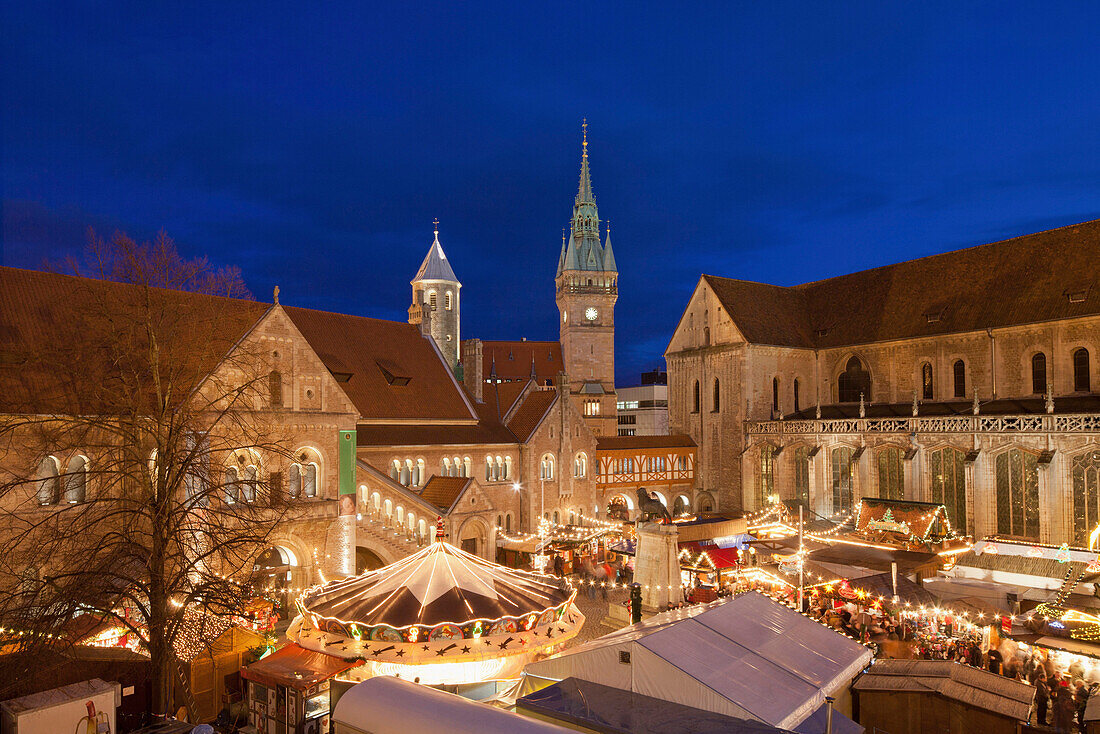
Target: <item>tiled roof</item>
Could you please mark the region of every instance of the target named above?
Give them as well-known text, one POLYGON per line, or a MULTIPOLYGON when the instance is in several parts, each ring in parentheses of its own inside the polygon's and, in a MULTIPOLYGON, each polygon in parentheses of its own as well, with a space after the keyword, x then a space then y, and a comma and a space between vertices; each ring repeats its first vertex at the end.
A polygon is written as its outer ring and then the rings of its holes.
MULTIPOLYGON (((116 381, 117 363, 103 346, 103 340, 85 338, 110 311, 117 320, 103 332, 106 339, 126 328, 118 324, 116 315, 131 310, 137 319, 143 311, 141 287, 128 284, 0 266, 0 408, 21 411, 88 413, 97 408, 88 402, 94 392, 104 396, 107 410, 119 407, 111 404, 110 386, 123 383, 116 381), (63 358, 67 365, 78 364, 86 378, 103 386, 106 390, 81 390, 79 396, 62 384, 65 378, 74 376, 69 367, 55 364, 63 358)), ((164 313, 162 337, 191 326, 191 333, 180 339, 161 344, 161 358, 186 380, 199 381, 216 368, 235 345, 257 322, 271 306, 259 302, 163 289, 153 289, 152 314, 164 313)), ((175 385, 175 393, 187 396, 195 385, 175 385)))
POLYGON ((532 390, 523 398, 523 402, 515 409, 508 422, 508 427, 520 442, 526 442, 538 427, 550 409, 556 401, 558 396, 557 390, 532 390))
POLYGON ((545 385, 548 379, 554 382, 557 375, 564 370, 560 343, 543 341, 484 341, 483 346, 483 379, 489 379, 494 369, 497 377, 503 380, 527 379, 531 377, 533 359, 536 378, 540 384, 545 385))
POLYGON ((424 486, 420 493, 421 498, 438 508, 445 514, 452 507, 473 480, 472 478, 460 477, 454 477, 432 476, 424 486))
POLYGON ((429 339, 422 337, 417 327, 410 324, 287 306, 286 312, 328 369, 333 373, 364 419, 371 420, 446 419, 473 420, 475 416, 464 397, 464 393, 429 339))
POLYGON ((674 435, 642 436, 597 436, 597 451, 603 451, 660 448, 695 448, 696 444, 690 436, 678 434, 674 435))
POLYGON ((485 384, 483 390, 483 400, 489 411, 499 419, 503 419, 514 406, 531 380, 526 381, 496 382, 485 384))
POLYGON ((705 275, 706 280, 748 342, 761 344, 821 348, 961 332, 1100 314, 1100 219, 985 245, 949 252, 787 288, 705 275), (1080 302, 1071 302, 1069 294, 1080 294, 1080 302))

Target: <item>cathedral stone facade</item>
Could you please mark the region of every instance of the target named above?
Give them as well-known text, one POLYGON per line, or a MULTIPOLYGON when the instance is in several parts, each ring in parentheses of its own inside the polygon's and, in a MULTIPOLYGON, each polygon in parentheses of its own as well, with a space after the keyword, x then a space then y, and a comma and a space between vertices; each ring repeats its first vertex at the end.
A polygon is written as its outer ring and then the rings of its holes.
POLYGON ((716 494, 721 509, 758 510, 771 496, 800 501, 820 516, 844 515, 864 496, 944 502, 953 524, 976 536, 999 535, 1047 543, 1085 544, 1100 521, 1100 401, 1096 355, 1100 345, 1100 221, 1086 223, 788 288, 704 275, 698 283, 667 350, 671 431, 691 434, 700 446, 696 486, 716 494))

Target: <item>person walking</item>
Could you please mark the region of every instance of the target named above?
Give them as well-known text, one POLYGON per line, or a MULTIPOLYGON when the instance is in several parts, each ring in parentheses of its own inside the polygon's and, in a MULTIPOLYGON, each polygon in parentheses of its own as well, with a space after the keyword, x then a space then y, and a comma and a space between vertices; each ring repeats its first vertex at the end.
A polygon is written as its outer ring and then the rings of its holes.
POLYGON ((1035 693, 1036 712, 1035 723, 1041 726, 1046 726, 1047 722, 1047 715, 1050 699, 1050 692, 1045 678, 1040 677, 1035 680, 1036 695, 1035 693))
POLYGON ((1069 734, 1074 721, 1075 705, 1073 696, 1067 684, 1064 680, 1058 682, 1055 695, 1052 690, 1053 706, 1053 725, 1056 731, 1062 734, 1069 734))
POLYGON ((1074 700, 1075 708, 1075 717, 1078 728, 1081 732, 1085 732, 1084 719, 1085 711, 1089 695, 1089 690, 1082 679, 1075 680, 1074 700))

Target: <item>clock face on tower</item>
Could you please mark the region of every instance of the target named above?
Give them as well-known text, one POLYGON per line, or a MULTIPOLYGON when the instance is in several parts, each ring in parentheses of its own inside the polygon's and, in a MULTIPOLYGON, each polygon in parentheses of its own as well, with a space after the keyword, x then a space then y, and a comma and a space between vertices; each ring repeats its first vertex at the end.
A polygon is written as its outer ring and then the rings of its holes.
POLYGON ((588 307, 585 312, 585 316, 587 320, 592 321, 596 320, 598 316, 598 312, 596 308, 592 307, 588 307))

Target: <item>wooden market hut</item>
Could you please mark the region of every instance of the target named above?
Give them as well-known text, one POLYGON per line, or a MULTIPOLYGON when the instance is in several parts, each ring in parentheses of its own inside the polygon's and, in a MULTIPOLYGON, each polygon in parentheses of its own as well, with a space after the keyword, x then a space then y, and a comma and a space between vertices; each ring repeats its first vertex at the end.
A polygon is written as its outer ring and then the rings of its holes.
POLYGON ((240 675, 241 668, 253 660, 253 650, 268 644, 265 635, 228 622, 208 621, 200 636, 197 630, 190 630, 176 647, 176 652, 184 679, 188 685, 193 701, 182 700, 177 695, 177 704, 195 708, 189 720, 196 723, 214 720, 221 709, 242 701, 243 688, 240 675))
POLYGON ((897 734, 921 734, 925 732, 1001 734, 1017 734, 1022 722, 1028 722, 1035 691, 1034 687, 986 671, 950 661, 879 659, 852 684, 855 719, 869 731, 881 730, 897 734))

